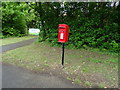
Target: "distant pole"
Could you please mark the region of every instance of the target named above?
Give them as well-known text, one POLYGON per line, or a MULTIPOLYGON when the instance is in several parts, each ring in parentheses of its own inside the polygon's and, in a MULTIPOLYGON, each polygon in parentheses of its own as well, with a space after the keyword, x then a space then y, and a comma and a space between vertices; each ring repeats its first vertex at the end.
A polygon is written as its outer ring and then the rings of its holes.
POLYGON ((62 43, 62 65, 64 69, 64 43, 62 43))

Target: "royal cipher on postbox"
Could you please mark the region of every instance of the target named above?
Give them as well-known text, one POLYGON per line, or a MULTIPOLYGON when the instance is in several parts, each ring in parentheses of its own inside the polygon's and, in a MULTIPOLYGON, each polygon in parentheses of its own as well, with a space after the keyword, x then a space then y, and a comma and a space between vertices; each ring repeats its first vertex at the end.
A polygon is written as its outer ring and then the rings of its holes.
POLYGON ((58 42, 60 42, 64 43, 68 41, 69 31, 69 26, 65 24, 59 24, 58 29, 58 42))

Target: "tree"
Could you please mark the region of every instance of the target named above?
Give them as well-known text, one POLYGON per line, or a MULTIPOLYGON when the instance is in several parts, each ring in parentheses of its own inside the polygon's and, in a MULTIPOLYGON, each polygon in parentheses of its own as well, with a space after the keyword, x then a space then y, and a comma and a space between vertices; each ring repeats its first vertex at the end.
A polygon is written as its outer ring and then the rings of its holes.
POLYGON ((27 26, 30 21, 34 19, 35 16, 33 12, 34 12, 34 8, 33 11, 29 6, 29 5, 24 2, 20 3, 21 2, 2 2, 2 18, 3 16, 2 23, 2 31, 3 35, 10 36, 16 36, 27 35, 28 30, 27 29, 28 27, 27 26))

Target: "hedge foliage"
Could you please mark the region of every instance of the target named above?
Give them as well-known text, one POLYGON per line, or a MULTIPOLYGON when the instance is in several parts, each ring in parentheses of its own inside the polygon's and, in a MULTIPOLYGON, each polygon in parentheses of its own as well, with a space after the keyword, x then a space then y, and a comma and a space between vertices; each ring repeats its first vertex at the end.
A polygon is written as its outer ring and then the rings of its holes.
POLYGON ((40 16, 40 21, 42 25, 42 31, 40 34, 39 42, 40 41, 47 40, 53 44, 55 45, 59 45, 57 37, 58 37, 58 24, 68 24, 70 27, 70 31, 69 42, 68 42, 65 44, 75 48, 85 48, 90 47, 103 49, 108 50, 114 52, 119 52, 120 48, 119 47, 119 41, 120 39, 118 31, 120 30, 120 28, 118 20, 119 20, 118 17, 120 14, 120 4, 118 5, 117 6, 115 2, 114 5, 115 6, 111 6, 112 3, 108 2, 91 2, 87 3, 79 2, 80 3, 74 2, 56 3, 47 3, 49 2, 41 3, 40 2, 36 4, 36 11, 38 12, 38 16, 40 16))

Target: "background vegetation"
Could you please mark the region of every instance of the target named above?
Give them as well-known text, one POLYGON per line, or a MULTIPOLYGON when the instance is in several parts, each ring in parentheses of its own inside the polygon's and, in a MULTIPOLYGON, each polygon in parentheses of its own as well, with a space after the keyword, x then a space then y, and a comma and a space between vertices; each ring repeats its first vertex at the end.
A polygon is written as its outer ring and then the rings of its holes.
POLYGON ((27 35, 28 31, 28 24, 33 20, 35 16, 34 15, 34 10, 29 6, 30 5, 24 2, 19 3, 21 2, 3 2, 2 5, 2 32, 5 37, 14 36, 22 36, 27 35))
POLYGON ((70 27, 70 32, 69 41, 65 44, 69 47, 80 49, 78 48, 89 48, 87 47, 98 48, 104 50, 108 50, 114 52, 119 52, 119 40, 120 40, 118 31, 120 28, 118 20, 119 20, 118 16, 120 15, 120 6, 119 2, 113 2, 115 3, 107 2, 85 2, 87 3, 81 2, 41 2, 30 3, 16 2, 7 2, 3 3, 2 4, 2 17, 3 15, 2 24, 2 31, 4 36, 17 36, 26 35, 27 33, 27 28, 29 27, 33 27, 40 28, 41 32, 40 34, 39 41, 43 41, 47 40, 48 41, 54 45, 60 45, 62 44, 58 43, 57 37, 58 33, 58 24, 68 24, 70 27))
POLYGON ((65 44, 68 45, 71 47, 79 48, 84 47, 84 48, 91 47, 103 49, 107 49, 111 51, 118 52, 119 50, 118 46, 120 38, 119 37, 118 31, 120 27, 119 28, 118 21, 118 17, 120 8, 120 4, 119 6, 116 6, 116 2, 111 8, 111 3, 105 2, 91 2, 87 3, 79 2, 80 3, 74 2, 66 2, 64 3, 37 3, 38 12, 40 15, 43 29, 43 33, 41 33, 41 37, 42 35, 45 37, 41 38, 40 36, 40 41, 43 40, 47 40, 54 44, 55 45, 59 45, 59 43, 57 41, 57 30, 58 24, 64 23, 69 25, 70 27, 70 33, 69 42, 65 44))

